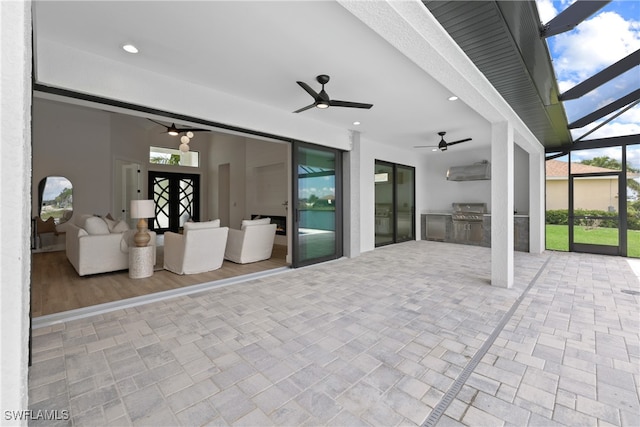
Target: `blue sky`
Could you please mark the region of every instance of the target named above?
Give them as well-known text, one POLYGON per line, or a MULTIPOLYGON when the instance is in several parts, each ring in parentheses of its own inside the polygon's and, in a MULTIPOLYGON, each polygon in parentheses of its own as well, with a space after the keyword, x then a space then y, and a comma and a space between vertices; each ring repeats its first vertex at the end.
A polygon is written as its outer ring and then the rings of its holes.
MULTIPOLYGON (((561 93, 565 91, 640 48, 640 2, 636 0, 614 0, 572 30, 547 39, 561 93)), ((636 66, 626 73, 587 94, 579 99, 563 103, 570 123, 640 87, 640 66, 636 66)), ((640 134, 640 105, 637 105, 584 139, 590 139, 623 135, 640 134)), ((538 9, 542 22, 546 23, 571 4, 574 0, 537 0, 538 9)), ((583 128, 572 131, 574 139, 580 137, 606 119, 605 118, 583 128)))
POLYGON ((68 179, 63 177, 53 176, 47 177, 46 186, 43 195, 43 200, 52 200, 59 195, 66 188, 71 188, 72 186, 68 179))

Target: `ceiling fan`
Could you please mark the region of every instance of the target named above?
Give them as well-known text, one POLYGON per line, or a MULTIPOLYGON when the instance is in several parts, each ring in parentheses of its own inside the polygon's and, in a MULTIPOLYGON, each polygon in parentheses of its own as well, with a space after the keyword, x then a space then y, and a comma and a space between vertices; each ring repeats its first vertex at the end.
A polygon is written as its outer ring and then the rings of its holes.
POLYGON ((312 104, 294 111, 294 113, 298 113, 314 107, 323 109, 330 107, 343 107, 356 108, 369 109, 374 105, 370 104, 335 100, 331 100, 324 88, 324 85, 329 82, 330 76, 322 74, 317 76, 316 79, 322 86, 320 93, 318 93, 312 89, 309 85, 301 81, 296 81, 307 93, 313 97, 314 101, 312 104))
POLYGON ((442 131, 437 133, 440 135, 441 139, 438 145, 436 146, 433 145, 429 146, 414 146, 414 148, 433 148, 432 152, 433 151, 439 150, 441 151, 445 151, 447 150, 449 146, 469 141, 473 140, 471 139, 473 138, 468 138, 451 142, 447 142, 444 140, 444 136, 447 132, 442 131))
POLYGON ((164 132, 170 135, 175 136, 179 135, 180 133, 195 132, 207 132, 210 130, 206 129, 186 128, 177 128, 173 122, 170 126, 169 126, 149 118, 147 119, 151 121, 166 128, 166 132, 164 132))

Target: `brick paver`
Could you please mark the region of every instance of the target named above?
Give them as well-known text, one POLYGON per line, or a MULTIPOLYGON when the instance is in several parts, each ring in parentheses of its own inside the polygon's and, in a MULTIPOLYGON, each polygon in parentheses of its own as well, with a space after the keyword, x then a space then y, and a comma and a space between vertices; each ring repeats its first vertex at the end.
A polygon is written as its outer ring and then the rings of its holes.
POLYGON ((72 420, 58 420, 58 425, 423 425, 457 379, 464 377, 473 359, 478 361, 436 425, 640 425, 639 381, 640 377, 639 297, 621 291, 640 289, 638 278, 624 258, 562 253, 529 254, 516 253, 515 283, 512 290, 488 286, 490 249, 433 242, 407 242, 366 253, 357 258, 333 262, 49 326, 34 330, 33 362, 28 379, 31 410, 69 410, 72 420), (484 354, 478 352, 489 338, 499 332, 484 354), (501 330, 498 326, 507 313, 513 313, 501 330))

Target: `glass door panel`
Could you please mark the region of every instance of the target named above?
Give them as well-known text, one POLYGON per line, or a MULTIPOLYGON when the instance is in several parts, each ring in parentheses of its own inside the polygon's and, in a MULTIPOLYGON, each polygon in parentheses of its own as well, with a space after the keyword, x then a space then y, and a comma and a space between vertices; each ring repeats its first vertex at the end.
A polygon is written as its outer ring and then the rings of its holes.
POLYGON ((156 216, 150 223, 150 228, 160 233, 167 231, 171 231, 178 232, 190 218, 195 221, 199 221, 199 175, 193 174, 186 174, 149 171, 149 193, 153 198, 155 205, 155 210, 156 216))
POLYGON ((376 247, 415 239, 415 168, 392 163, 380 160, 375 160, 375 243, 376 247))
POLYGON ((393 165, 381 162, 376 162, 375 169, 375 245, 379 246, 392 243, 394 242, 394 226, 395 222, 394 209, 394 170, 393 165))
POLYGON ((302 266, 337 258, 342 255, 341 222, 342 211, 341 206, 341 160, 339 151, 322 147, 318 147, 300 143, 295 143, 294 148, 294 193, 296 201, 294 224, 294 267, 302 266))
POLYGON ((570 177, 573 191, 571 219, 571 243, 573 251, 616 255, 620 254, 619 207, 619 181, 620 173, 614 172, 574 176, 570 177))
POLYGON ((414 168, 405 166, 397 165, 396 170, 396 201, 397 211, 396 222, 397 226, 396 228, 397 232, 396 241, 399 242, 413 240, 415 239, 415 207, 414 209, 415 191, 414 168))
POLYGON ((627 257, 640 258, 640 144, 626 146, 626 211, 627 215, 626 219, 627 233, 627 257))

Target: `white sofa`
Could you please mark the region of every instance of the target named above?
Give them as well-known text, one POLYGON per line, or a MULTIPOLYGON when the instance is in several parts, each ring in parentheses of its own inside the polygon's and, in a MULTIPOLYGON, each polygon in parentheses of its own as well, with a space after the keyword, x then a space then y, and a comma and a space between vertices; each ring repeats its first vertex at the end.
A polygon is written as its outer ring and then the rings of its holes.
MULTIPOLYGON (((130 230, 125 221, 115 221, 105 218, 92 215, 78 215, 77 219, 65 223, 66 239, 66 254, 68 259, 80 276, 128 269, 129 264, 128 259, 128 249, 136 230, 130 230)), ((154 265, 156 260, 156 232, 149 231, 151 238, 150 245, 154 246, 153 257, 154 265)))
POLYGON ((201 222, 188 222, 184 224, 183 234, 164 232, 164 269, 177 274, 196 274, 219 269, 223 263, 228 231, 228 227, 220 227, 220 220, 201 222))
POLYGON ((225 252, 225 259, 241 264, 250 263, 265 260, 271 258, 276 231, 276 224, 270 224, 270 218, 264 218, 253 220, 242 220, 241 230, 230 229, 225 252))

